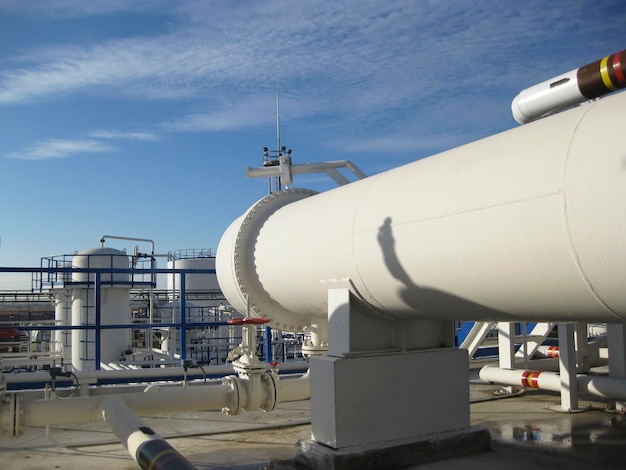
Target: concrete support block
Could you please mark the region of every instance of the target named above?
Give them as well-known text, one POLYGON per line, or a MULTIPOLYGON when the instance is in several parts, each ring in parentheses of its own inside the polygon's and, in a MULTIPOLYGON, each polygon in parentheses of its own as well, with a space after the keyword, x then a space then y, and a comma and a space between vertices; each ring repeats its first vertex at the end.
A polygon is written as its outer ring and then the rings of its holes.
POLYGON ((357 446, 372 445, 401 440, 408 441, 422 440, 427 436, 469 429, 469 395, 468 358, 465 350, 451 349, 439 349, 415 352, 353 357, 320 357, 311 359, 311 396, 312 436, 315 441, 335 449, 357 446))
POLYGON ((337 450, 311 440, 301 440, 296 445, 296 467, 317 470, 378 470, 403 468, 440 460, 468 455, 476 452, 487 451, 490 447, 490 434, 486 428, 473 427, 468 430, 447 433, 443 433, 413 442, 391 442, 350 447, 337 450))

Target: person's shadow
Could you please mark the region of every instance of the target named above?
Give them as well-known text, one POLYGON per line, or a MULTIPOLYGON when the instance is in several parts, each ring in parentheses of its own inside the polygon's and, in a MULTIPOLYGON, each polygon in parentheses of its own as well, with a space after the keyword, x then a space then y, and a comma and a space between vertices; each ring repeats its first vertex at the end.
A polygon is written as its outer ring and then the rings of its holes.
MULTIPOLYGON (((405 303, 411 307, 424 318, 439 320, 446 319, 450 320, 489 321, 502 320, 511 314, 485 306, 440 290, 423 287, 415 284, 403 266, 395 251, 395 240, 393 235, 391 218, 387 217, 379 228, 378 233, 378 242, 384 258, 384 262, 390 274, 404 285, 399 294, 405 303)), ((415 249, 430 249, 426 247, 416 246, 415 249)))

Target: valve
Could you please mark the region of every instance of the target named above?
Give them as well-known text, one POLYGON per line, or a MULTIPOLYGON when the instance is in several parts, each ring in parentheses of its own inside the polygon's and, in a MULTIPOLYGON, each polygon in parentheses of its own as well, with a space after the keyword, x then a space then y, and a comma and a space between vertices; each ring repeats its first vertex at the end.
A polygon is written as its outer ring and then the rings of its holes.
POLYGON ((252 365, 255 369, 260 362, 256 355, 257 342, 256 341, 256 326, 268 323, 271 321, 267 318, 259 318, 248 317, 244 318, 232 318, 226 321, 230 325, 240 325, 243 327, 242 336, 242 342, 239 347, 229 353, 229 359, 233 360, 233 364, 237 367, 237 363, 246 364, 246 369, 252 365))
POLYGON ((256 332, 256 326, 268 323, 270 320, 266 318, 257 318, 248 317, 244 318, 235 318, 227 320, 228 325, 242 325, 242 343, 229 354, 229 359, 233 360, 233 368, 238 376, 230 378, 229 382, 233 395, 242 393, 241 398, 233 399, 233 403, 225 411, 229 414, 237 414, 240 408, 251 410, 263 409, 270 410, 275 406, 275 399, 267 396, 275 397, 275 380, 266 371, 266 364, 260 361, 256 354, 257 345, 256 332))
POLYGON ((278 373, 279 368, 282 363, 277 361, 272 361, 269 363, 270 369, 272 374, 276 376, 278 373))
POLYGON ((54 394, 58 396, 55 390, 55 385, 57 378, 62 377, 71 378, 73 382, 74 388, 70 395, 62 398, 68 398, 69 396, 73 396, 80 386, 78 378, 72 371, 64 372, 62 368, 63 367, 53 366, 48 369, 51 379, 51 390, 54 394))
POLYGON ((49 369, 49 373, 53 382, 58 378, 56 377, 64 377, 71 378, 73 374, 70 372, 64 372, 61 367, 50 367, 49 369))
POLYGON ((182 361, 183 373, 184 378, 183 379, 183 385, 186 387, 188 384, 187 373, 188 369, 199 369, 202 371, 204 378, 204 383, 206 384, 207 377, 206 372, 203 368, 192 359, 186 359, 182 361))

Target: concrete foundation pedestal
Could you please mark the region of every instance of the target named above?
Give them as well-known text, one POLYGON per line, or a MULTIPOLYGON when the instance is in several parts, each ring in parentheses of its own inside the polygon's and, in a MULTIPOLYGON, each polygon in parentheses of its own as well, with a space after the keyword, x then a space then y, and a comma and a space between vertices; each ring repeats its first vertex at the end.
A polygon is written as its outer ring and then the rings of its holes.
POLYGON ((467 430, 447 433, 442 433, 413 442, 389 442, 335 449, 329 447, 312 440, 300 440, 296 445, 296 467, 304 469, 335 470, 368 470, 397 469, 445 459, 457 457, 490 449, 490 432, 485 428, 474 427, 467 430))
POLYGON ((320 357, 311 359, 311 395, 312 441, 300 441, 297 445, 297 461, 301 466, 320 469, 345 468, 390 468, 445 458, 488 449, 490 444, 489 433, 482 429, 471 429, 469 422, 469 393, 468 360, 466 351, 446 348, 423 351, 347 357, 320 357))

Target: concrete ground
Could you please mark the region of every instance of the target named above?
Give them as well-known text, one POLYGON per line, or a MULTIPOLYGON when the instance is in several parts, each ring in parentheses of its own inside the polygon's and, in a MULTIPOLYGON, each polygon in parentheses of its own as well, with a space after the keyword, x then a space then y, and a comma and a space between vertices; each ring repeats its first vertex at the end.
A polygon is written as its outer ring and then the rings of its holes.
MULTIPOLYGON (((552 411, 547 407, 559 405, 559 394, 531 391, 516 397, 499 398, 494 394, 498 386, 470 383, 472 425, 489 428, 492 438, 491 450, 463 457, 424 464, 414 467, 423 470, 456 470, 473 468, 519 470, 537 467, 574 470, 592 467, 609 470, 626 468, 626 421, 624 416, 606 411, 606 402, 581 400, 581 406, 589 409, 580 413, 563 413, 552 411)), ((281 404, 277 410, 268 413, 256 412, 229 417, 217 412, 204 412, 143 419, 199 469, 294 469, 294 444, 300 439, 310 439, 310 424, 309 401, 281 404)), ((79 426, 57 426, 50 429, 33 428, 17 439, 0 439, 0 468, 15 470, 105 468, 112 469, 134 469, 139 468, 104 423, 92 423, 79 426)))

